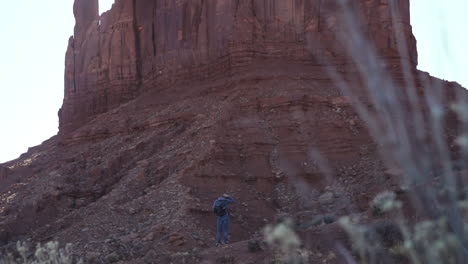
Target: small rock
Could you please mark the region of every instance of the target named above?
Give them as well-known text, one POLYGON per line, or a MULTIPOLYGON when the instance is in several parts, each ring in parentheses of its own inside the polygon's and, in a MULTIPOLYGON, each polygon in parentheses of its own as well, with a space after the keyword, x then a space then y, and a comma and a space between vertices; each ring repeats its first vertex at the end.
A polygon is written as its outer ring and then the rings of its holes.
POLYGON ((217 260, 216 258, 216 263, 225 264, 232 264, 236 263, 236 260, 234 256, 231 256, 225 255, 221 257, 220 256, 217 260))
POLYGON ((397 177, 402 176, 403 172, 401 169, 395 168, 391 168, 384 171, 385 176, 388 178, 393 178, 397 177))
POLYGON ((331 191, 325 193, 321 195, 320 195, 319 199, 319 203, 322 205, 328 205, 334 202, 334 196, 333 192, 329 192, 331 191))
POLYGON ((120 259, 120 258, 118 254, 114 252, 113 252, 109 254, 104 258, 110 263, 113 263, 119 261, 120 259))
POLYGON ((118 239, 124 243, 129 243, 136 239, 138 236, 138 234, 134 233, 130 233, 130 234, 123 236, 122 236, 118 239))
POLYGON ((86 255, 86 263, 97 263, 99 258, 100 254, 95 252, 87 252, 86 255))
POLYGON ((261 249, 260 244, 258 240, 249 240, 248 243, 248 251, 252 253, 258 252, 262 250, 262 247, 261 249))
POLYGON ((168 228, 164 226, 154 226, 152 229, 153 232, 159 234, 163 235, 168 233, 168 228))
POLYGON ((323 222, 326 224, 330 224, 335 222, 336 221, 336 217, 333 215, 326 215, 324 216, 323 217, 323 222))
POLYGON ((327 256, 326 259, 329 261, 335 260, 337 257, 335 253, 331 251, 330 251, 327 256))
POLYGON ((146 242, 151 241, 154 239, 154 234, 155 233, 151 232, 147 234, 142 240, 146 242))
POLYGON ((183 240, 178 240, 172 243, 175 247, 176 246, 179 247, 184 245, 185 243, 185 241, 183 240))
POLYGON ((200 240, 200 236, 198 234, 194 233, 191 234, 191 235, 194 240, 200 240))
POLYGON ((285 173, 281 171, 277 171, 279 172, 276 172, 275 177, 276 179, 280 180, 285 178, 285 173))
POLYGON ((177 246, 181 246, 185 244, 185 240, 183 236, 177 233, 170 234, 168 242, 172 245, 177 246))
POLYGON ((157 255, 157 253, 151 250, 152 251, 150 251, 145 255, 143 259, 144 263, 146 263, 150 264, 154 263, 154 259, 156 259, 157 255))
POLYGON ((317 216, 315 217, 314 217, 310 223, 310 226, 314 226, 314 227, 322 224, 324 219, 323 216, 317 216))

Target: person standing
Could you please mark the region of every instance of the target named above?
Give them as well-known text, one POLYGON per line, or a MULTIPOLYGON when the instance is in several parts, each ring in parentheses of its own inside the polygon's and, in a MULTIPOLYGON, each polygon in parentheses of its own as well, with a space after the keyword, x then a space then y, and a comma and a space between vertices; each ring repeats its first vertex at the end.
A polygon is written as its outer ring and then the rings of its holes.
POLYGON ((214 201, 213 206, 213 211, 217 217, 217 227, 216 246, 221 245, 221 237, 224 233, 224 243, 229 245, 229 208, 228 210, 229 205, 235 202, 235 200, 227 194, 223 194, 223 195, 219 197, 214 201))

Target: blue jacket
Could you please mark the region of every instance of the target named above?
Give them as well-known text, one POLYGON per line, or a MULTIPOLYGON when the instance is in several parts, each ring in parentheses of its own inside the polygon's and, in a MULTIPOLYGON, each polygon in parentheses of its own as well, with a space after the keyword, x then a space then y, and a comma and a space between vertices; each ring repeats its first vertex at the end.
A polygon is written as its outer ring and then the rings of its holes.
POLYGON ((214 202, 212 208, 213 210, 216 206, 221 205, 223 205, 226 209, 226 215, 229 215, 229 211, 228 209, 229 205, 235 202, 235 200, 231 197, 227 197, 227 198, 220 196, 222 197, 218 197, 214 202))

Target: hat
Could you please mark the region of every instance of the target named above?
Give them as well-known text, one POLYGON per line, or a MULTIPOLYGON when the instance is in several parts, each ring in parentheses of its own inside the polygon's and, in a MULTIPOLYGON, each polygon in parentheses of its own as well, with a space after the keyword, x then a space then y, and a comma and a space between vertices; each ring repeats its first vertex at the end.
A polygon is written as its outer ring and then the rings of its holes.
POLYGON ((227 198, 229 197, 229 195, 225 193, 221 196, 227 198))

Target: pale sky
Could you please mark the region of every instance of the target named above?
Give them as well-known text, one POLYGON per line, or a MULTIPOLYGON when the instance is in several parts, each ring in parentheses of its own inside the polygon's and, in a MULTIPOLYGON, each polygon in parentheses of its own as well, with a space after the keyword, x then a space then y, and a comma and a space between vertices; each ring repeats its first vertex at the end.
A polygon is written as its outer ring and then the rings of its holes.
MULTIPOLYGON (((0 31, 2 35, 0 42, 0 163, 17 158, 22 153, 26 152, 28 148, 39 144, 57 133, 58 129, 58 118, 57 113, 62 104, 63 92, 64 56, 69 37, 73 34, 74 19, 72 10, 73 0, 13 0, 3 2, 0 11, 0 31)), ((434 76, 444 79, 458 82, 468 88, 468 74, 464 73, 463 62, 468 62, 468 54, 466 50, 468 23, 468 0, 410 0, 413 30, 418 41, 419 69, 430 72, 434 76)), ((114 0, 100 0, 101 12, 110 8, 114 0)))

